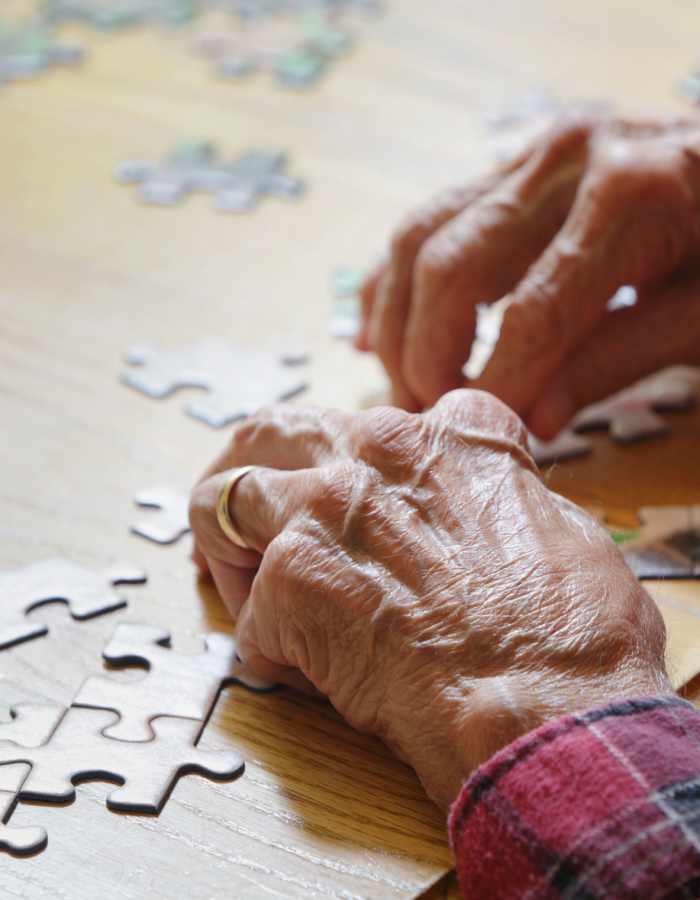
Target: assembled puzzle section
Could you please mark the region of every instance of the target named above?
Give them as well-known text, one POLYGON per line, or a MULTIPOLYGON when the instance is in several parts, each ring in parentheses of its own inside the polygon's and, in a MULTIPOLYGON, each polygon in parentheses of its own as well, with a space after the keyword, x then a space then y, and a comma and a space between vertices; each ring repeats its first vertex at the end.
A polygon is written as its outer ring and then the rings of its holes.
POLYGON ((304 182, 285 174, 286 155, 281 151, 254 150, 243 154, 231 162, 221 162, 213 143, 201 141, 182 142, 161 164, 133 159, 120 163, 115 172, 116 181, 125 184, 139 184, 138 195, 143 203, 159 205, 173 205, 190 193, 201 192, 212 194, 216 209, 225 212, 245 212, 251 210, 266 196, 296 198, 304 191, 304 182))
MULTIPOLYGON (((9 765, 0 765, 0 850, 5 850, 15 855, 27 855, 43 849, 48 844, 45 829, 38 827, 15 828, 8 824, 17 804, 20 792, 30 772, 30 765, 23 762, 9 765)), ((17 747, 36 748, 48 740, 65 712, 63 707, 35 704, 21 704, 11 709, 11 718, 9 722, 0 723, 0 741, 10 742, 17 747)))
POLYGON ((50 558, 15 569, 0 572, 0 651, 49 632, 44 624, 26 618, 30 612, 45 604, 56 601, 66 604, 72 617, 77 620, 84 620, 125 607, 127 601, 113 589, 119 585, 139 585, 146 582, 145 573, 125 563, 94 572, 64 558, 50 558))
POLYGON ((53 23, 78 22, 103 30, 114 30, 151 22, 169 25, 183 25, 193 20, 201 7, 201 0, 44 0, 41 12, 45 20, 53 23))
POLYGON ((290 370, 300 364, 299 360, 282 352, 278 354, 236 346, 220 339, 202 340, 193 345, 172 350, 163 350, 153 347, 134 347, 128 352, 127 361, 133 368, 122 373, 122 381, 150 398, 163 399, 183 388, 198 388, 208 392, 204 398, 190 401, 184 406, 187 414, 213 427, 221 427, 252 414, 264 405, 289 399, 306 389, 306 383, 290 370))
POLYGON ((198 774, 217 779, 229 779, 241 774, 244 766, 241 757, 234 751, 200 751, 195 745, 201 723, 187 719, 163 718, 154 723, 155 740, 143 742, 126 742, 106 738, 103 733, 117 718, 112 711, 72 708, 66 712, 48 741, 39 747, 27 748, 6 740, 0 741, 0 773, 3 766, 23 764, 32 767, 19 790, 19 800, 38 802, 69 802, 75 798, 74 784, 86 780, 103 780, 116 781, 122 786, 108 795, 107 806, 113 810, 136 813, 157 814, 161 811, 175 783, 182 774, 198 774))
POLYGON ((169 632, 149 625, 120 624, 103 653, 104 660, 113 667, 141 666, 147 668, 147 673, 139 681, 125 682, 103 677, 92 677, 87 680, 73 702, 74 706, 113 710, 119 714, 119 720, 108 728, 105 736, 124 741, 146 741, 152 739, 152 721, 161 716, 188 718, 198 722, 200 729, 207 720, 221 688, 227 684, 239 683, 255 690, 268 690, 273 686, 245 675, 236 654, 235 641, 228 635, 213 633, 203 636, 203 650, 195 654, 182 654, 170 649, 171 637, 169 632))
POLYGON ((133 533, 158 544, 167 545, 174 543, 190 531, 188 508, 189 504, 189 495, 166 485, 162 485, 141 491, 135 498, 135 502, 139 507, 155 511, 148 516, 134 523, 130 528, 133 533))

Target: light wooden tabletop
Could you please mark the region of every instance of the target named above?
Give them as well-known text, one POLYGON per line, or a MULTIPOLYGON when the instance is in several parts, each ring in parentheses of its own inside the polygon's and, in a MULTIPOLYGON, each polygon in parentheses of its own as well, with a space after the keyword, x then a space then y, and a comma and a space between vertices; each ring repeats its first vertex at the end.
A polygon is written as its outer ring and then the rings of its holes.
MULTIPOLYGON (((187 51, 186 38, 149 27, 112 35, 65 28, 92 51, 83 67, 0 88, 0 347, 2 545, 0 566, 6 568, 58 553, 95 567, 122 558, 148 571, 149 585, 125 589, 129 610, 78 624, 54 606, 32 615, 49 623, 51 635, 0 653, 0 704, 46 699, 68 704, 85 676, 100 668, 100 651, 119 620, 146 622, 169 628, 185 650, 200 631, 231 627, 210 587, 198 583, 188 557, 189 539, 164 549, 129 535, 135 492, 161 482, 188 487, 226 438, 183 415, 181 396, 158 404, 119 384, 122 353, 133 342, 155 341, 169 347, 211 334, 260 345, 272 335, 302 335, 312 350, 307 401, 350 408, 365 405, 385 387, 378 365, 328 337, 329 273, 338 264, 364 266, 381 251, 398 216, 439 187, 462 181, 489 164, 497 149, 484 128, 484 116, 530 88, 550 88, 565 98, 608 98, 621 109, 684 109, 674 87, 696 60, 700 17, 695 0, 664 4, 495 0, 491 2, 392 0, 385 15, 365 25, 356 47, 313 91, 283 92, 266 76, 241 84, 217 81, 206 64, 187 51), (287 150, 290 172, 308 180, 309 193, 298 202, 270 200, 248 215, 216 214, 208 197, 194 197, 172 210, 146 207, 111 177, 116 164, 127 157, 161 158, 181 139, 213 139, 225 156, 256 146, 287 150)), ((223 694, 202 740, 205 747, 237 747, 247 762, 244 776, 228 784, 183 778, 159 818, 116 815, 103 808, 109 785, 85 784, 70 807, 20 805, 11 822, 46 826, 49 849, 30 860, 0 856, 1 894, 8 897, 384 898, 447 894, 450 860, 442 814, 428 802, 412 773, 375 741, 352 732, 326 705, 284 692, 258 696, 232 687, 223 694)), ((700 413, 675 414, 673 436, 644 446, 616 448, 600 437, 592 459, 562 465, 546 475, 552 486, 581 502, 609 507, 627 516, 646 503, 700 503, 700 413)), ((677 685, 700 669, 700 588, 695 584, 653 586, 671 629, 671 665, 677 685)))

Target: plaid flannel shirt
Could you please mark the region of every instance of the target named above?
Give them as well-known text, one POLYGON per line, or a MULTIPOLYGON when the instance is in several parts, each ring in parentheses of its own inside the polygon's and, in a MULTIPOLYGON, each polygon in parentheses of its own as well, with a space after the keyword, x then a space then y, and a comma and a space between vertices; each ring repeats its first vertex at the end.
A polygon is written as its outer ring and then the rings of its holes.
POLYGON ((503 749, 473 773, 451 811, 449 825, 463 896, 469 900, 521 898, 563 900, 682 898, 700 897, 700 711, 674 695, 625 701, 548 723, 503 749))

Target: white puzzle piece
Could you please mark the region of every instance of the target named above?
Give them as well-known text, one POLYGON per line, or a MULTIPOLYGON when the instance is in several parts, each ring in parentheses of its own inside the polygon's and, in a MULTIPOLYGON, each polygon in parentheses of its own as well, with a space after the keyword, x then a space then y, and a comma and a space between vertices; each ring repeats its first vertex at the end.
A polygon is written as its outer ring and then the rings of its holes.
POLYGON ((103 677, 91 677, 86 681, 73 702, 74 706, 113 710, 119 713, 120 719, 104 733, 108 737, 127 741, 146 741, 152 738, 151 722, 160 716, 189 718, 204 723, 208 718, 221 688, 227 684, 241 683, 255 690, 271 689, 271 684, 244 675, 237 659, 234 638, 217 632, 203 636, 204 649, 198 654, 182 654, 170 649, 170 632, 152 626, 123 623, 116 628, 112 639, 103 651, 103 659, 113 667, 146 666, 149 672, 139 681, 125 682, 103 677))
POLYGON ((249 152, 228 163, 219 160, 214 146, 207 142, 190 142, 180 146, 161 163, 154 163, 141 160, 126 160, 117 167, 114 178, 122 184, 139 184, 138 197, 145 203, 160 205, 173 205, 188 193, 201 192, 212 194, 216 209, 227 212, 243 212, 252 209, 264 196, 297 197, 304 191, 304 182, 285 174, 286 157, 284 153, 257 150, 249 152))
POLYGON ((611 439, 620 443, 627 443, 665 434, 669 431, 668 423, 657 413, 667 411, 679 411, 689 409, 696 402, 697 392, 692 380, 679 369, 675 369, 649 377, 601 402, 589 406, 575 416, 571 424, 574 431, 581 432, 607 427, 611 439))
MULTIPOLYGON (((25 855, 37 852, 47 845, 47 832, 41 827, 15 828, 8 824, 16 806, 21 789, 30 771, 30 765, 23 763, 19 763, 0 767, 0 850, 5 850, 15 855, 25 855)), ((12 708, 12 719, 8 722, 0 723, 0 740, 10 742, 19 747, 36 747, 47 741, 66 710, 62 707, 34 704, 22 704, 12 708)))
POLYGON ((621 549, 628 564, 639 579, 685 579, 700 578, 700 506, 660 506, 643 508, 638 512, 641 524, 638 535, 622 544, 621 549))
POLYGON ((531 434, 528 437, 530 452, 538 466, 546 465, 557 462, 581 457, 589 454, 592 448, 590 442, 581 436, 567 429, 562 432, 552 441, 542 442, 531 434))
POLYGON ((136 504, 141 507, 158 511, 135 523, 130 529, 133 533, 159 544, 171 544, 176 542, 184 535, 190 531, 190 527, 188 514, 189 496, 168 486, 157 486, 140 492, 135 498, 136 504))
POLYGON ((74 782, 90 780, 116 781, 123 786, 108 795, 107 806, 113 810, 157 815, 162 809, 176 781, 182 774, 198 774, 217 779, 229 779, 241 774, 244 765, 239 755, 232 751, 201 751, 195 746, 202 724, 194 720, 161 718, 154 723, 155 739, 147 742, 125 742, 105 738, 103 732, 115 718, 115 713, 103 710, 73 708, 67 711, 48 742, 36 748, 25 748, 8 741, 0 741, 0 772, 5 765, 27 764, 32 768, 20 788, 19 801, 52 802, 69 802, 75 798, 74 782))
MULTIPOLYGON (((213 427, 222 427, 256 412, 261 406, 289 399, 306 389, 306 383, 291 371, 292 361, 286 353, 278 354, 237 346, 220 339, 208 339, 192 345, 171 350, 163 350, 153 347, 134 347, 128 353, 127 362, 133 367, 122 373, 122 382, 155 399, 165 398, 183 388, 198 388, 207 392, 205 396, 187 403, 184 409, 188 414, 213 427)), ((295 366, 298 362, 298 356, 292 359, 295 366)))
POLYGON ((127 565, 117 565, 105 570, 94 572, 63 558, 51 558, 16 569, 0 572, 0 651, 21 642, 47 634, 47 626, 25 617, 29 612, 49 602, 58 601, 65 603, 74 619, 83 620, 125 607, 127 601, 115 592, 114 587, 123 584, 143 584, 146 580, 145 573, 127 565))

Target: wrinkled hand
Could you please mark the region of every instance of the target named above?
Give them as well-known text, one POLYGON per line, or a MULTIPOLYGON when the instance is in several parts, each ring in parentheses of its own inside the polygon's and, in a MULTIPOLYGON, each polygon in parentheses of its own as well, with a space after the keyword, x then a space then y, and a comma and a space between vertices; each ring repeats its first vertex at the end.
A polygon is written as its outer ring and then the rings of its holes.
POLYGON ((549 718, 624 696, 653 693, 667 687, 663 670, 664 627, 655 606, 625 564, 610 538, 587 514, 544 487, 527 452, 521 420, 501 403, 483 392, 461 390, 446 395, 426 414, 409 414, 391 407, 355 414, 280 406, 252 417, 236 430, 228 447, 193 491, 190 513, 199 567, 211 572, 225 604, 238 619, 236 633, 240 653, 252 675, 298 685, 302 677, 327 697, 353 727, 379 736, 416 770, 430 795, 441 805, 451 802, 468 773, 506 743, 549 718), (250 464, 259 466, 240 480, 230 500, 230 515, 254 550, 241 550, 226 539, 216 521, 216 501, 230 468, 250 464))
POLYGON ((411 411, 430 406, 445 392, 464 384, 462 372, 474 338, 476 305, 509 296, 499 342, 481 377, 471 385, 493 392, 519 413, 538 437, 553 437, 578 409, 666 365, 700 362, 700 121, 640 122, 588 118, 561 122, 517 159, 495 173, 411 216, 394 236, 388 261, 368 278, 363 289, 363 325, 357 341, 358 348, 377 351, 390 377, 395 403, 411 411), (625 283, 637 287, 639 299, 636 307, 607 311, 607 301, 625 283))

